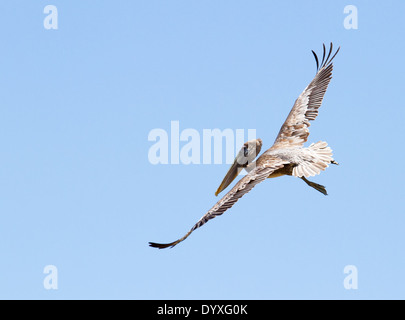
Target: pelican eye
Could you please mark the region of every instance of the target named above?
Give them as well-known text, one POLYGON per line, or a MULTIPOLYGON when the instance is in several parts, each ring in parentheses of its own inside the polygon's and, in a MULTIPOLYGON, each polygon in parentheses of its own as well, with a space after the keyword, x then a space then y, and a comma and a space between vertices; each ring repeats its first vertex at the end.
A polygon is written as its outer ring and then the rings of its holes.
POLYGON ((248 155, 248 147, 246 146, 244 146, 244 157, 247 157, 248 155))

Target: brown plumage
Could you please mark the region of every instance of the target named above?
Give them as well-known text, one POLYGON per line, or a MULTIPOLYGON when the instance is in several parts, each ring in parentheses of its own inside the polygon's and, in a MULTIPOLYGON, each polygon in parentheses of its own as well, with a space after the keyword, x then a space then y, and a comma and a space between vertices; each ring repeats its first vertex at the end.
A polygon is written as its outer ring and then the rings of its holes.
POLYGON ((258 139, 245 143, 217 191, 216 195, 226 188, 238 175, 243 167, 248 173, 196 223, 185 236, 173 242, 165 244, 150 242, 150 247, 163 248, 172 247, 183 241, 195 230, 203 225, 211 219, 222 214, 231 207, 244 195, 265 179, 287 175, 299 177, 307 184, 322 193, 327 194, 325 187, 310 181, 305 177, 313 176, 326 169, 330 163, 337 164, 332 157, 332 150, 328 147, 326 142, 319 141, 304 149, 303 144, 308 140, 310 122, 316 118, 324 96, 332 76, 332 61, 338 52, 340 47, 331 58, 333 47, 331 42, 327 58, 325 45, 323 45, 323 57, 320 65, 317 55, 313 52, 317 66, 317 72, 314 78, 297 99, 286 120, 280 130, 272 147, 263 153, 256 161, 252 162, 260 151, 263 142, 258 139))

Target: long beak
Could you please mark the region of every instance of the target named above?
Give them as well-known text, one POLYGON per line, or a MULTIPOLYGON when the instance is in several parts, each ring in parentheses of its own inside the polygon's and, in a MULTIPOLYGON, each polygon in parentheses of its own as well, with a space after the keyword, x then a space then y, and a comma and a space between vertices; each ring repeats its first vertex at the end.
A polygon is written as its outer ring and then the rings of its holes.
POLYGON ((216 192, 215 193, 216 196, 230 185, 232 182, 239 174, 243 168, 241 166, 238 162, 236 159, 230 168, 227 173, 216 192))

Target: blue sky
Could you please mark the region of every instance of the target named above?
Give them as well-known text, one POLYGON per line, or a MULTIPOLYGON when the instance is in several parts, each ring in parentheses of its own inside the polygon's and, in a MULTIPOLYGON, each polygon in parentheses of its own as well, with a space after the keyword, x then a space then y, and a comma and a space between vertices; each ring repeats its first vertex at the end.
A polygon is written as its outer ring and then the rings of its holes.
POLYGON ((0 213, 0 298, 42 299, 348 299, 405 298, 404 217, 404 174, 402 168, 405 111, 403 106, 405 33, 403 2, 351 1, 160 1, 25 1, 0 2, 0 88, 0 213), (152 165, 147 156, 153 142, 147 140, 150 131, 159 128, 169 131, 171 121, 179 121, 180 130, 192 128, 202 133, 204 129, 255 129, 265 149, 269 148, 295 100, 315 74, 315 63, 310 50, 321 53, 322 44, 331 42, 342 47, 335 61, 333 78, 316 121, 312 123, 309 142, 328 141, 340 166, 332 166, 313 180, 326 186, 330 196, 325 197, 295 178, 285 177, 264 181, 222 216, 211 221, 174 249, 158 250, 148 247, 148 241, 169 242, 181 237, 218 200, 214 193, 228 168, 228 164, 152 165), (44 6, 54 4, 58 10, 58 30, 44 29, 44 6), (358 30, 344 29, 344 6, 354 4, 358 10, 358 30), (55 265, 58 271, 58 290, 46 290, 43 285, 46 265, 55 265), (343 285, 346 265, 355 265, 358 271, 358 290, 346 290, 343 285))

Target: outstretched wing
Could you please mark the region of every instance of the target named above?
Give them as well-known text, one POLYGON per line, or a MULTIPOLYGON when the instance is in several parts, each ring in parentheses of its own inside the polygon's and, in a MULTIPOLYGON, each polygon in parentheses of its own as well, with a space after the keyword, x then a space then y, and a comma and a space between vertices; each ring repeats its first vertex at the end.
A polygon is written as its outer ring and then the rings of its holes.
POLYGON ((258 184, 266 179, 274 171, 283 167, 286 162, 276 157, 269 157, 264 161, 260 161, 261 165, 252 170, 249 174, 244 177, 220 200, 195 224, 185 236, 171 243, 164 244, 149 242, 149 246, 161 249, 174 246, 183 241, 195 230, 217 216, 221 215, 235 204, 240 198, 251 190, 258 184))
POLYGON ((315 120, 318 114, 318 110, 321 105, 323 98, 332 77, 333 66, 332 61, 340 49, 340 46, 331 58, 333 47, 331 42, 329 52, 325 60, 326 50, 323 44, 323 57, 320 66, 318 58, 314 51, 313 52, 317 66, 317 72, 314 78, 308 86, 304 90, 295 102, 293 107, 286 120, 281 128, 272 148, 279 148, 300 147, 306 142, 309 135, 309 121, 315 120))

